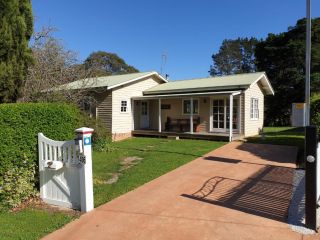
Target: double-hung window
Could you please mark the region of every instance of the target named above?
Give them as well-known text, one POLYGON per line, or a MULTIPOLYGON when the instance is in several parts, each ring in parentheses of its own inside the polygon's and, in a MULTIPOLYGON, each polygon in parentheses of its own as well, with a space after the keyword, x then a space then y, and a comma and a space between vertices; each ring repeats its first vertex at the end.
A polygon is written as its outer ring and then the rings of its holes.
POLYGON ((259 99, 257 98, 251 98, 250 114, 250 118, 253 120, 255 120, 259 119, 259 99))
POLYGON ((121 103, 121 111, 122 113, 126 113, 128 110, 128 102, 126 100, 122 100, 121 103))
MULTIPOLYGON (((190 114, 191 112, 191 101, 189 99, 185 99, 184 101, 183 99, 183 114, 190 114)), ((199 114, 199 103, 198 99, 193 99, 193 114, 199 114)))

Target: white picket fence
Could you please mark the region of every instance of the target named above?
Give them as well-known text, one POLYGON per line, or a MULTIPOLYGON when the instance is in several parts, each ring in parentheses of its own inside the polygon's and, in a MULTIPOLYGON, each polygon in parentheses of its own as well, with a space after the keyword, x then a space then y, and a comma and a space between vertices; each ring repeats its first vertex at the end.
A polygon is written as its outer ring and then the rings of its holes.
POLYGON ((40 186, 40 196, 46 203, 69 208, 78 209, 85 212, 89 211, 93 209, 93 198, 92 175, 91 141, 91 134, 94 129, 82 128, 76 130, 78 136, 77 140, 63 141, 55 141, 46 137, 41 133, 38 134, 39 164, 40 186))

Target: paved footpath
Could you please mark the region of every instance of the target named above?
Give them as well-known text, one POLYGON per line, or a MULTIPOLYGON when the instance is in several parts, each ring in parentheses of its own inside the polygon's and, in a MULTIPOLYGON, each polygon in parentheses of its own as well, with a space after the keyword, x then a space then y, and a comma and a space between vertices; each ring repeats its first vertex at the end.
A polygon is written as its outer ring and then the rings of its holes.
POLYGON ((48 235, 43 239, 88 239, 92 240, 105 239, 119 240, 132 239, 163 239, 186 240, 190 239, 239 240, 283 240, 320 239, 320 235, 314 235, 304 236, 291 230, 286 221, 287 212, 292 193, 292 181, 295 164, 293 164, 297 151, 295 147, 232 142, 197 159, 101 206, 91 212, 68 224, 63 228, 48 235))

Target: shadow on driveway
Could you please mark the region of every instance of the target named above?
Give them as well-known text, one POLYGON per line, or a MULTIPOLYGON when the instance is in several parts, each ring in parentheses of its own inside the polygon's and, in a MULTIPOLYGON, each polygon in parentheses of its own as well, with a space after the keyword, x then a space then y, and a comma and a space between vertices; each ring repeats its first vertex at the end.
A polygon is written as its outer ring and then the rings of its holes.
MULTIPOLYGON (((260 170, 253 175, 249 177, 246 181, 242 181, 235 179, 218 176, 213 177, 204 182, 202 186, 195 192, 191 194, 182 194, 182 196, 207 203, 221 206, 266 218, 283 222, 286 222, 288 213, 288 208, 292 195, 292 188, 293 190, 292 180, 294 172, 293 168, 266 165, 260 170)), ((229 161, 235 163, 232 159, 229 161)))

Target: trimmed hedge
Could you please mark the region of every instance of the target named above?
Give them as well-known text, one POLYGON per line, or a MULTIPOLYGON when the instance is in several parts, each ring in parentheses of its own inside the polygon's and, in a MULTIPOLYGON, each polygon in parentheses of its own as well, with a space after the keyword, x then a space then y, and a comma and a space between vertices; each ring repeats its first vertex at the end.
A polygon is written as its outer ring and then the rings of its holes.
POLYGON ((32 177, 37 171, 38 162, 37 151, 37 135, 40 131, 46 136, 55 140, 66 140, 73 139, 75 135, 74 130, 82 124, 84 119, 80 112, 76 107, 65 104, 49 103, 20 103, 16 104, 0 104, 0 137, 1 141, 0 148, 0 206, 13 207, 17 205, 33 193, 29 189, 34 189, 37 182, 36 177, 32 177))

